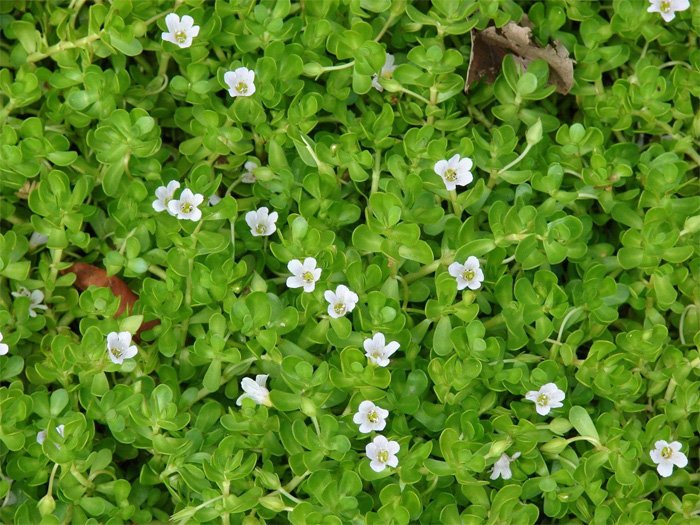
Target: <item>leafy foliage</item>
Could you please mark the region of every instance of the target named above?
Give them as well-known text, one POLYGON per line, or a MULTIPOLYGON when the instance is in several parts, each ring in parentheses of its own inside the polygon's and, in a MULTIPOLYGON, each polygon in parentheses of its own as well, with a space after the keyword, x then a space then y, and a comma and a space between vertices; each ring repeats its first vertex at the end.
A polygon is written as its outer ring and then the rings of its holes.
POLYGON ((11 523, 133 523, 452 524, 619 523, 684 525, 700 523, 699 465, 700 399, 700 112, 700 1, 667 23, 642 0, 517 2, 513 0, 269 0, 58 2, 4 1, 0 3, 0 225, 0 329, 10 352, 0 356, 0 521, 11 523), (545 61, 532 60, 526 71, 509 55, 494 83, 475 83, 463 94, 473 32, 520 22, 526 13, 532 25, 532 39, 543 47, 560 41, 575 59, 575 84, 568 96, 555 93, 545 61), (375 472, 364 453, 368 437, 359 433, 352 416, 364 399, 390 411, 382 434, 400 444, 398 467, 375 472), (200 195, 222 197, 196 222, 153 210, 155 190, 173 179, 200 195), (116 318, 121 301, 107 288, 76 289, 73 263, 89 263, 121 278, 140 298, 116 318), (473 183, 449 192, 432 167, 456 154, 473 159, 473 183), (286 287, 288 261, 314 257, 323 272, 312 293, 286 287), (658 440, 679 441, 690 463, 661 478, 650 455, 658 440), (189 48, 162 41, 166 14, 190 15, 201 28, 189 48), (106 334, 141 330, 137 356, 118 366, 106 357, 106 334), (460 291, 447 266, 476 256, 486 277, 480 289, 460 291), (374 366, 363 353, 363 341, 380 332, 401 345, 386 367, 374 366), (360 296, 354 311, 337 319, 327 316, 324 292, 345 285, 360 296), (541 417, 524 395, 552 382, 567 395, 562 406, 541 417), (242 66, 255 72, 254 95, 231 98, 223 75, 242 66), (279 215, 274 236, 252 236, 244 215, 265 206, 279 215), (241 378, 267 374, 270 406, 239 398, 241 378), (512 458, 512 478, 491 480, 488 474, 504 452, 512 458), (47 311, 34 311, 19 287, 43 291, 47 311), (382 74, 387 51, 395 56, 396 70, 382 74), (254 160, 254 184, 241 180, 254 160))

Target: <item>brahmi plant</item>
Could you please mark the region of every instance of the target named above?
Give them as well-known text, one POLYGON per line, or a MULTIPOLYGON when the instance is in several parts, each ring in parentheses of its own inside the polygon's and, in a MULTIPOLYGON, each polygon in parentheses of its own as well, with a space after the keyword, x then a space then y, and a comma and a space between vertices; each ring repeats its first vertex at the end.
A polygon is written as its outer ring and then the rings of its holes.
POLYGON ((0 19, 0 522, 23 524, 393 524, 697 524, 700 515, 700 0, 212 0, 1 0, 0 19))

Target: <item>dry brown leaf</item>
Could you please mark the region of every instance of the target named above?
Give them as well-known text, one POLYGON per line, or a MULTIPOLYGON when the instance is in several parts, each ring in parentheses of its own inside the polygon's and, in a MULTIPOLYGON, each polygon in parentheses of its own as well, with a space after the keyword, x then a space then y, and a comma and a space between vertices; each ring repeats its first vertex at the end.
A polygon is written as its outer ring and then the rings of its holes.
POLYGON ((542 59, 550 65, 550 73, 549 82, 556 86, 557 93, 567 94, 573 86, 573 61, 569 56, 568 50, 559 42, 554 41, 554 46, 541 47, 531 40, 531 31, 529 27, 510 22, 502 28, 489 27, 482 31, 471 31, 472 42, 470 60, 465 86, 465 93, 474 82, 484 78, 489 82, 494 82, 500 71, 503 58, 508 54, 512 54, 518 63, 526 69, 531 60, 542 59))
MULTIPOLYGON (((75 287, 82 291, 86 290, 89 286, 93 286, 110 288, 113 294, 120 299, 119 306, 115 315, 116 318, 126 311, 128 313, 132 312, 134 304, 138 300, 138 296, 132 292, 126 283, 118 277, 114 276, 109 276, 105 270, 90 264, 81 262, 77 262, 61 272, 62 274, 69 273, 74 273, 76 276, 75 287)), ((160 320, 152 320, 142 324, 138 330, 136 336, 138 336, 142 331, 150 329, 159 324, 160 320)))

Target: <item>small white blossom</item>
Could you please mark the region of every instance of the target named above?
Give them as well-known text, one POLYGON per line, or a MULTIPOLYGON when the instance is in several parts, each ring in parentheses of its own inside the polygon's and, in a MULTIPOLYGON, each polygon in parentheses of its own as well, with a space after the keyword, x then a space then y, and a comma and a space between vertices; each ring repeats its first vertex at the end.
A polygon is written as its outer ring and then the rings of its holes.
POLYGON ((255 76, 255 72, 244 67, 239 67, 233 71, 229 71, 224 74, 224 82, 229 86, 229 94, 233 97, 241 96, 245 97, 253 95, 256 90, 254 82, 255 76))
POLYGON ((465 186, 469 184, 473 181, 473 176, 470 170, 474 166, 472 161, 469 157, 462 158, 457 154, 447 160, 441 160, 435 163, 434 168, 434 172, 442 178, 447 190, 455 190, 457 186, 465 186))
POLYGON ((181 20, 176 13, 171 13, 166 16, 165 20, 168 32, 162 32, 162 39, 175 44, 182 48, 187 48, 191 46, 193 39, 198 36, 200 30, 199 26, 194 25, 194 21, 192 17, 188 15, 184 15, 181 20))
POLYGON ((393 73, 396 68, 394 55, 386 52, 385 62, 381 69, 380 73, 373 75, 372 82, 372 86, 378 91, 382 92, 384 88, 379 81, 379 77, 386 78, 391 78, 393 73))
POLYGON ((9 351, 9 347, 6 343, 2 343, 3 338, 3 334, 1 332, 0 335, 0 355, 6 355, 9 351))
POLYGON ((324 291, 324 297, 328 303, 328 315, 333 318, 339 318, 352 311, 359 300, 358 295, 350 290, 346 285, 339 285, 334 292, 330 290, 324 291))
POLYGON ((516 460, 521 455, 520 452, 516 452, 516 453, 509 457, 507 454, 503 453, 493 466, 492 472, 489 479, 496 480, 499 476, 506 480, 511 479, 512 475, 510 463, 516 460))
POLYGON ((290 288, 298 288, 303 287, 305 292, 313 292, 315 288, 315 284, 320 278, 322 270, 316 267, 317 263, 316 259, 312 257, 304 258, 303 264, 299 259, 294 259, 289 262, 287 266, 289 270, 293 275, 287 278, 286 284, 290 288))
POLYGON ((278 218, 278 212, 269 213, 268 207, 262 207, 257 210, 248 212, 246 213, 245 220, 249 227, 253 236, 271 236, 276 230, 276 222, 278 218))
POLYGON ((128 332, 110 332, 107 337, 107 351, 109 359, 114 363, 119 365, 123 364, 124 360, 132 358, 137 354, 138 350, 136 346, 131 344, 132 342, 132 335, 128 332))
POLYGON ((153 209, 157 212, 168 211, 169 215, 177 215, 169 210, 168 206, 170 201, 174 199, 174 194, 181 184, 177 181, 173 180, 168 183, 167 186, 161 186, 157 188, 155 192, 156 198, 152 203, 153 209))
MULTIPOLYGON (((43 444, 46 439, 47 435, 47 431, 46 430, 42 430, 37 433, 36 439, 37 443, 42 444, 43 444)), ((64 437, 64 425, 62 424, 55 427, 56 433, 57 433, 62 437, 64 437)), ((58 448, 58 444, 56 444, 57 449, 58 448)))
POLYGON ((394 467, 398 466, 398 459, 396 455, 400 449, 399 443, 395 441, 388 441, 385 437, 380 435, 375 437, 372 442, 366 445, 366 454, 370 461, 370 467, 376 472, 382 472, 387 466, 394 467))
POLYGON ((211 206, 215 206, 219 203, 221 202, 222 198, 218 195, 216 193, 211 195, 208 199, 208 205, 211 206))
POLYGON ((48 236, 37 232, 33 232, 29 240, 29 250, 33 250, 37 248, 42 245, 46 244, 48 240, 48 236))
POLYGON ((663 439, 655 442, 655 448, 649 452, 652 460, 657 466, 658 473, 663 477, 668 477, 672 475, 674 466, 679 468, 683 468, 687 466, 688 460, 685 454, 680 451, 682 447, 681 443, 677 441, 669 443, 663 439))
POLYGON ((189 189, 187 188, 182 191, 178 200, 171 200, 168 204, 168 211, 179 219, 187 219, 195 222, 200 220, 202 216, 202 211, 197 207, 203 203, 204 196, 200 194, 195 194, 189 189))
POLYGON ((260 374, 255 376, 255 380, 246 377, 241 380, 241 386, 244 391, 244 393, 238 397, 236 404, 241 407, 243 399, 249 398, 259 405, 271 406, 272 405, 266 383, 269 375, 260 374))
POLYGON ((251 161, 246 161, 244 165, 244 169, 246 170, 241 177, 241 182, 251 184, 256 182, 256 178, 253 172, 258 166, 257 162, 251 161))
POLYGON ((474 290, 479 289, 484 279, 484 275, 477 258, 473 256, 469 256, 466 260, 464 264, 454 262, 448 266, 448 273, 457 280, 457 289, 462 291, 465 287, 474 290))
POLYGON ((376 405, 371 401, 366 400, 361 402, 356 413, 353 418, 353 422, 359 425, 359 431, 362 433, 369 433, 372 431, 380 431, 384 429, 386 425, 386 419, 389 414, 388 410, 382 408, 376 405))
POLYGON ((386 367, 390 362, 389 357, 399 349, 400 345, 398 342, 394 341, 386 343, 384 334, 380 332, 365 340, 363 344, 368 360, 380 367, 386 367))
POLYGON ((557 385, 553 383, 547 383, 541 387, 538 391, 528 391, 525 396, 526 399, 535 403, 537 413, 541 415, 545 415, 549 414, 550 410, 554 408, 558 408, 563 406, 562 402, 565 397, 565 393, 557 387, 557 385))
POLYGON ((30 300, 29 312, 29 316, 33 318, 37 316, 37 310, 47 310, 48 308, 46 305, 42 304, 44 299, 44 293, 39 290, 34 290, 30 292, 29 290, 21 286, 17 292, 12 292, 12 296, 17 297, 28 297, 30 300))
POLYGON ((660 13, 661 17, 667 22, 672 21, 675 17, 675 13, 687 10, 690 6, 689 0, 649 0, 650 5, 646 11, 651 13, 656 12, 660 13))

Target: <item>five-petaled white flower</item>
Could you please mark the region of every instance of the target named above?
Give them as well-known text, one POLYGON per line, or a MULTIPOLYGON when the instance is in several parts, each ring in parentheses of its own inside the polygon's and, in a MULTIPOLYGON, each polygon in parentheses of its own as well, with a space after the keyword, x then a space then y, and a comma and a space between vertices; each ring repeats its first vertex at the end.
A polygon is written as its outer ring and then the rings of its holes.
POLYGON ((271 236, 276 230, 276 222, 278 218, 278 212, 269 213, 268 207, 262 207, 257 210, 251 211, 246 213, 245 220, 249 227, 253 236, 271 236))
POLYGON ((434 168, 434 172, 440 176, 443 180, 447 190, 455 190, 457 186, 465 186, 469 184, 473 181, 473 176, 470 170, 474 164, 469 157, 461 158, 458 153, 448 160, 441 160, 435 163, 434 168))
POLYGON ((538 391, 528 391, 525 396, 526 399, 535 403, 537 413, 541 415, 547 415, 552 408, 558 408, 563 406, 562 402, 565 397, 565 393, 557 387, 557 385, 553 383, 547 383, 541 387, 538 391))
POLYGON ((17 297, 28 297, 30 300, 29 312, 29 316, 33 318, 37 316, 37 310, 46 310, 49 308, 42 303, 44 299, 44 293, 39 290, 32 290, 31 292, 26 288, 20 287, 17 292, 12 292, 12 296, 17 297))
POLYGON ((0 355, 6 355, 9 351, 9 347, 6 343, 2 343, 3 338, 3 334, 1 332, 0 335, 0 355))
POLYGON ((386 343, 384 334, 380 332, 372 337, 364 340, 363 344, 367 358, 373 363, 381 367, 386 367, 390 362, 389 357, 399 349, 400 345, 398 342, 394 341, 386 343))
POLYGON ((123 364, 124 360, 132 358, 137 354, 138 350, 136 346, 131 344, 132 342, 132 335, 128 332, 110 332, 107 337, 107 353, 110 360, 114 363, 119 365, 123 364))
POLYGON ((372 431, 380 431, 384 429, 386 425, 386 419, 389 414, 388 410, 382 408, 376 405, 371 401, 366 400, 361 402, 356 413, 353 418, 353 422, 359 425, 359 431, 362 433, 369 433, 372 431))
POLYGON ((189 189, 187 188, 182 191, 178 200, 170 200, 168 204, 168 211, 179 219, 188 219, 192 221, 199 221, 202 216, 202 211, 197 207, 203 203, 204 196, 200 194, 195 194, 189 189))
POLYGON ((244 165, 244 169, 246 170, 241 177, 241 182, 251 184, 256 182, 256 178, 253 172, 258 166, 257 162, 251 161, 246 161, 244 165))
POLYGON ((658 12, 666 22, 672 21, 675 17, 675 13, 687 10, 690 6, 689 0, 649 0, 650 5, 646 11, 651 13, 658 12))
POLYGON ((457 280, 457 289, 462 291, 465 287, 474 290, 479 289, 484 278, 484 274, 480 267, 478 259, 474 256, 470 256, 466 260, 464 264, 454 262, 448 266, 448 273, 457 280))
POLYGON ((330 290, 324 291, 324 297, 328 303, 328 315, 333 318, 339 318, 352 311, 359 300, 358 295, 350 290, 346 285, 339 285, 334 292, 330 290))
POLYGON ((243 399, 249 398, 259 405, 271 406, 272 405, 266 383, 269 375, 260 374, 255 376, 255 380, 247 377, 241 380, 241 386, 244 391, 244 393, 238 397, 236 404, 241 407, 243 399))
POLYGON ((240 67, 232 71, 229 71, 224 74, 224 80, 229 88, 229 94, 233 97, 241 96, 245 97, 253 95, 256 90, 254 82, 255 78, 255 72, 244 67, 240 67))
POLYGON ((514 456, 508 456, 507 454, 503 453, 493 466, 492 472, 489 479, 496 480, 499 476, 506 480, 511 479, 512 475, 510 463, 516 460, 521 455, 519 451, 512 455, 514 456))
POLYGON ((316 259, 312 257, 306 257, 303 262, 297 259, 291 260, 287 265, 289 270, 293 275, 287 278, 286 284, 290 288, 298 288, 303 287, 305 292, 313 292, 315 288, 315 284, 320 278, 322 270, 316 267, 317 263, 316 259))
POLYGON ((380 74, 374 74, 372 80, 372 86, 378 91, 382 92, 384 88, 379 81, 379 77, 384 78, 391 78, 392 75, 397 66, 395 64, 395 56, 389 53, 386 53, 385 62, 381 69, 380 74))
MULTIPOLYGON (((37 433, 36 439, 37 443, 42 444, 43 444, 46 439, 47 435, 47 431, 46 430, 42 430, 37 433)), ((62 437, 64 437, 64 425, 62 424, 55 427, 56 433, 57 433, 62 437)), ((58 444, 56 444, 57 449, 58 448, 58 444)))
POLYGON ((40 246, 46 244, 48 240, 48 236, 35 231, 30 237, 29 242, 29 246, 30 250, 34 250, 40 246))
POLYGON ((156 198, 152 203, 153 209, 157 212, 168 211, 172 216, 176 214, 170 211, 168 206, 170 201, 174 200, 174 195, 176 191, 180 186, 179 181, 172 180, 165 186, 158 187, 155 192, 156 198))
POLYGON ((387 466, 394 467, 398 466, 398 459, 396 455, 400 449, 399 443, 395 441, 389 441, 383 436, 379 435, 374 438, 372 442, 366 445, 366 454, 370 461, 370 467, 376 472, 382 472, 387 466))
POLYGON ((193 39, 198 36, 200 30, 199 26, 194 25, 194 21, 192 17, 188 15, 184 15, 182 19, 175 13, 171 13, 166 16, 165 20, 168 32, 162 32, 162 39, 175 44, 182 48, 187 48, 191 46, 193 39))
POLYGON ((685 454, 680 451, 682 447, 681 443, 677 441, 668 442, 664 440, 655 441, 655 448, 649 452, 652 460, 657 466, 658 473, 663 477, 668 477, 672 475, 674 466, 679 468, 683 468, 687 466, 688 460, 685 454))

